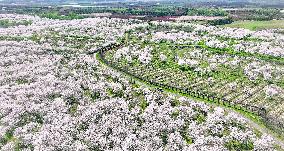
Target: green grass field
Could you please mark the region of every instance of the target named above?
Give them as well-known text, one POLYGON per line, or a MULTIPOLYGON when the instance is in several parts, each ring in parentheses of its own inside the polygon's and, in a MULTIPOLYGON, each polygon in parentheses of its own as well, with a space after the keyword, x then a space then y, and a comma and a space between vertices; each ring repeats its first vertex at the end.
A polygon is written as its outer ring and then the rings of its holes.
POLYGON ((284 20, 273 20, 269 21, 240 21, 234 22, 231 24, 224 25, 227 27, 244 28, 252 30, 256 30, 269 29, 273 29, 280 28, 284 29, 284 20))

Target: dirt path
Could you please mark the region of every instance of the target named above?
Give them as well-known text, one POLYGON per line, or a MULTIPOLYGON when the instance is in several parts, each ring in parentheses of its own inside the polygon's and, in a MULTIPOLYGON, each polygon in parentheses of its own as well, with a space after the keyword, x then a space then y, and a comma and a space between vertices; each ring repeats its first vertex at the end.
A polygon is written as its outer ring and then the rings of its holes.
POLYGON ((273 136, 273 138, 275 142, 275 144, 279 145, 282 149, 282 151, 284 151, 284 142, 272 134, 271 135, 271 130, 269 130, 269 129, 262 126, 259 126, 259 125, 248 118, 245 117, 241 114, 233 110, 230 110, 233 112, 243 117, 244 118, 245 118, 247 124, 253 128, 257 129, 258 130, 262 133, 265 134, 263 133, 269 134, 272 138, 273 136))

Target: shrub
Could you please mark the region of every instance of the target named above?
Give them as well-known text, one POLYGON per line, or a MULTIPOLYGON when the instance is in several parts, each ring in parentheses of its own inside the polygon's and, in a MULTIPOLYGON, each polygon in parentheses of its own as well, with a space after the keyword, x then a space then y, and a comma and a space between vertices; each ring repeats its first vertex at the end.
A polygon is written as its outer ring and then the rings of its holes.
POLYGON ((252 142, 248 140, 244 142, 241 142, 237 140, 232 140, 230 141, 226 143, 225 142, 225 147, 230 150, 237 150, 235 151, 240 150, 253 150, 254 148, 254 146, 252 142))

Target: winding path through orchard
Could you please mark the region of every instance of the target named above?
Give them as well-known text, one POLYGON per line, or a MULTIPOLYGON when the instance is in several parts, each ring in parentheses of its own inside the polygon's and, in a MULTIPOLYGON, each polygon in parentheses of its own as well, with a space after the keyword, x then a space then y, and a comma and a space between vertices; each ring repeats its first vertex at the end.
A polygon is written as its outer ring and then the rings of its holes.
POLYGON ((277 136, 277 134, 265 126, 263 122, 259 119, 258 115, 255 115, 248 112, 244 112, 238 108, 235 108, 231 106, 227 106, 224 104, 222 105, 218 102, 211 102, 206 99, 202 98, 198 96, 193 96, 184 92, 180 91, 173 91, 173 89, 170 89, 166 87, 162 87, 158 84, 154 84, 150 81, 145 81, 145 80, 141 78, 131 74, 126 71, 125 71, 110 64, 105 60, 104 56, 104 52, 105 52, 112 49, 118 49, 118 48, 123 46, 124 45, 120 44, 114 43, 116 44, 111 44, 100 48, 95 51, 87 53, 90 54, 94 54, 101 63, 107 67, 115 70, 126 75, 129 79, 138 83, 145 86, 158 88, 165 91, 179 95, 194 98, 195 100, 204 102, 209 103, 215 106, 221 107, 225 109, 229 109, 233 112, 245 118, 247 124, 256 129, 262 133, 270 134, 273 138, 277 145, 282 148, 283 151, 284 149, 284 143, 283 136, 277 136))

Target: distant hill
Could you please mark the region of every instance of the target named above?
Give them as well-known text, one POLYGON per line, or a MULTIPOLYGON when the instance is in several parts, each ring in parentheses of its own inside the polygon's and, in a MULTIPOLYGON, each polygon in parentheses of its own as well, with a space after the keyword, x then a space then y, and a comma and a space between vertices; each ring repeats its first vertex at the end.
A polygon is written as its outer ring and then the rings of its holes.
POLYGON ((245 3, 250 3, 267 4, 271 5, 271 4, 275 5, 276 4, 284 4, 284 0, 0 0, 0 3, 4 3, 27 4, 55 4, 53 3, 59 4, 78 3, 103 3, 122 2, 140 2, 138 1, 145 2, 163 2, 161 1, 168 2, 186 2, 190 3, 207 2, 216 2, 223 3, 221 2, 228 3, 234 3, 238 2, 245 3))

